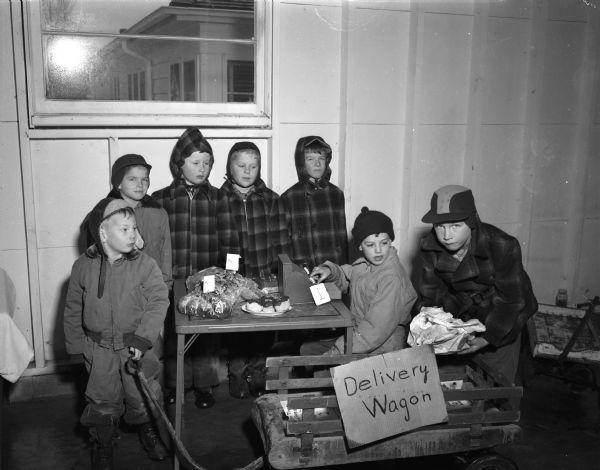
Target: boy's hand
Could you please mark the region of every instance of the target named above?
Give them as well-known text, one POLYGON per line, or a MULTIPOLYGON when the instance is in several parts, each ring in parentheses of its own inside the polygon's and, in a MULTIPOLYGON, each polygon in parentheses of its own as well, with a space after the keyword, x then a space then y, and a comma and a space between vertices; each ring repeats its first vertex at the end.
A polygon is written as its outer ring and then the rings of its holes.
POLYGON ((141 358, 143 354, 142 351, 134 347, 129 347, 129 351, 132 356, 131 359, 135 361, 139 361, 141 358))
POLYGON ((317 283, 323 282, 326 279, 331 275, 331 271, 330 268, 325 265, 321 265, 316 267, 311 271, 310 278, 314 280, 317 283))
POLYGON ((485 347, 489 344, 487 340, 480 336, 475 337, 475 338, 468 340, 469 347, 458 352, 457 354, 470 354, 480 350, 485 347))

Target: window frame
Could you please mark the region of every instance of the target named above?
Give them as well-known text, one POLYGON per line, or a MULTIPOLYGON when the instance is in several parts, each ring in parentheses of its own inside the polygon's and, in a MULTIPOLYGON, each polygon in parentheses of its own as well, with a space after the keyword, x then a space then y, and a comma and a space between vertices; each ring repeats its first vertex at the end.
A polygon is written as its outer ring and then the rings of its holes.
POLYGON ((95 126, 160 127, 199 125, 207 127, 271 127, 272 45, 272 0, 255 0, 255 63, 256 83, 254 103, 211 103, 176 101, 108 101, 86 100, 50 100, 45 97, 41 20, 41 2, 37 0, 26 0, 25 5, 25 55, 29 112, 29 124, 31 128, 56 127, 91 127, 95 126))

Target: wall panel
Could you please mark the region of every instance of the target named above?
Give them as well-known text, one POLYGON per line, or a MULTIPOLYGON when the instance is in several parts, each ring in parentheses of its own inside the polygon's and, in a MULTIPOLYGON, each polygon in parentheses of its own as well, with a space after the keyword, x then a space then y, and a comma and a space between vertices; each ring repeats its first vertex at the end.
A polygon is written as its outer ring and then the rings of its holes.
POLYGON ((109 179, 110 171, 108 145, 107 140, 40 140, 31 142, 31 157, 33 170, 38 248, 79 246, 79 228, 85 217, 97 202, 107 194, 110 188, 109 179))
POLYGON ((333 123, 339 121, 340 50, 341 8, 334 6, 304 5, 281 3, 280 8, 280 26, 281 36, 274 39, 282 52, 278 59, 278 67, 275 71, 279 84, 278 106, 280 111, 279 121, 283 123, 291 122, 302 123, 333 123))
MULTIPOLYGON (((0 122, 5 121, 17 121, 17 112, 15 96, 15 91, 14 70, 12 66, 1 66, 0 71, 0 102, 2 105, 0 108, 0 122)), ((13 64, 11 16, 11 7, 10 2, 0 2, 0 59, 2 64, 13 64)), ((19 6, 15 1, 14 7, 19 6)))
POLYGON ((489 2, 489 16, 517 18, 531 18, 533 14, 532 7, 532 0, 504 0, 502 1, 495 1, 489 2))
POLYGON ((596 295, 600 295, 600 265, 598 253, 598 245, 600 238, 600 218, 585 219, 581 241, 581 254, 578 265, 577 278, 575 289, 571 297, 573 302, 583 302, 585 298, 591 298, 596 295))
POLYGON ((21 167, 18 137, 18 127, 16 123, 0 122, 0 221, 0 250, 15 249, 25 249, 25 223, 23 205, 23 190, 21 176, 21 167))
POLYGON ((484 77, 481 81, 482 93, 482 114, 481 118, 483 123, 523 123, 527 93, 526 87, 527 83, 529 40, 529 29, 532 22, 525 20, 491 18, 488 20, 487 49, 483 63, 484 77))
POLYGON ((410 13, 401 11, 357 9, 352 11, 350 24, 351 34, 351 62, 349 76, 352 113, 351 120, 355 123, 404 123, 405 117, 407 82, 408 40, 410 13))
POLYGON ((469 16, 438 14, 426 14, 424 19, 423 48, 422 56, 418 59, 422 73, 417 76, 417 104, 419 111, 420 123, 435 124, 460 124, 465 123, 467 118, 469 83, 469 67, 471 43, 471 36, 473 28, 473 17, 469 16))

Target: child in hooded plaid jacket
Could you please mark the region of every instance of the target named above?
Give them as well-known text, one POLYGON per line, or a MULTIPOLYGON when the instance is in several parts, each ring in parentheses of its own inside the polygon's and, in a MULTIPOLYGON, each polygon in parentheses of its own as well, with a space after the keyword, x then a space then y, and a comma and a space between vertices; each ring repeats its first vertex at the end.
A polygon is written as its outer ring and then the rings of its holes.
POLYGON ((299 181, 280 195, 285 207, 292 250, 292 260, 299 265, 307 264, 310 269, 328 260, 338 264, 347 263, 348 247, 344 194, 339 188, 330 182, 332 151, 330 146, 319 136, 306 136, 298 140, 295 152, 295 163, 299 181))
MULTIPOLYGON (((258 148, 253 142, 236 142, 229 151, 226 172, 226 181, 221 188, 229 200, 232 208, 240 242, 241 254, 240 273, 259 282, 269 279, 277 273, 278 255, 289 250, 289 241, 284 210, 278 195, 266 186, 260 176, 261 164, 261 156, 258 148)), ((248 396, 251 389, 258 394, 260 387, 250 388, 246 378, 250 369, 264 362, 264 351, 273 343, 273 335, 269 332, 237 335, 228 335, 230 356, 229 365, 229 390, 232 397, 241 398, 248 396)))
MULTIPOLYGON (((221 190, 212 186, 208 180, 214 161, 212 147, 197 128, 189 128, 181 135, 173 149, 170 160, 170 167, 174 180, 170 185, 153 193, 152 197, 168 212, 169 220, 174 278, 184 278, 212 265, 224 267, 227 253, 239 254, 238 238, 229 202, 221 190)), ((218 335, 205 335, 202 341, 196 341, 184 360, 184 385, 186 389, 194 388, 196 393, 196 407, 207 408, 214 405, 212 388, 218 384, 218 362, 219 340, 218 335)), ((166 398, 168 405, 175 402, 174 390, 176 381, 176 356, 172 318, 165 323, 166 342, 165 382, 170 391, 166 398)), ((172 303, 170 313, 174 311, 172 303)))

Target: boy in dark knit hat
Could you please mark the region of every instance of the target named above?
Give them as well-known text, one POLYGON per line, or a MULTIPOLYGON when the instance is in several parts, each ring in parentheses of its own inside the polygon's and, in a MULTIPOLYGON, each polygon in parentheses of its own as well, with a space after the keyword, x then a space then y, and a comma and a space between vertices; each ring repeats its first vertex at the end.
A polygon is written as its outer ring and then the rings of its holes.
MULTIPOLYGON (((226 170, 226 180, 221 189, 230 202, 237 227, 241 253, 240 273, 257 281, 268 280, 277 274, 278 255, 289 251, 289 241, 285 213, 278 195, 266 186, 260 175, 261 165, 261 156, 258 148, 253 142, 237 142, 232 147, 228 155, 226 170)), ((269 332, 227 336, 230 351, 229 374, 230 395, 241 399, 249 394, 248 383, 245 378, 245 371, 253 356, 258 355, 267 350, 273 339, 273 335, 269 332)))
POLYGON ((112 189, 107 197, 123 199, 134 211, 138 229, 143 241, 143 251, 155 259, 162 272, 164 280, 168 287, 172 288, 172 274, 171 243, 168 216, 166 212, 152 197, 147 194, 150 182, 150 171, 152 167, 146 161, 143 156, 135 154, 127 154, 118 158, 112 166, 111 179, 112 189))
MULTIPOLYGON (((393 222, 385 214, 363 207, 355 222, 352 233, 355 244, 363 256, 350 265, 338 265, 329 261, 315 268, 311 273, 311 278, 318 282, 331 279, 343 292, 349 291, 351 300, 350 311, 354 321, 353 344, 352 353, 385 353, 406 347, 407 327, 410 321, 410 312, 416 297, 416 293, 392 243, 394 239, 393 222)), ((306 343, 301 346, 301 354, 306 355, 329 354, 342 354, 344 350, 344 338, 341 337, 306 343)))
MULTIPOLYGON (((177 141, 172 151, 169 166, 174 179, 170 185, 153 193, 152 197, 165 209, 169 217, 173 270, 173 278, 185 278, 203 269, 215 266, 225 267, 226 254, 239 254, 238 236, 229 202, 222 191, 211 185, 208 179, 214 162, 212 147, 197 128, 188 128, 177 141)), ((219 335, 204 335, 201 342, 196 340, 184 360, 184 385, 186 389, 194 388, 196 392, 196 407, 207 408, 214 405, 212 388, 218 385, 219 335)), ((171 389, 166 401, 170 404, 175 402, 174 390, 176 383, 176 337, 172 318, 165 324, 166 342, 165 383, 171 389)))
POLYGON ((520 245, 518 240, 494 226, 480 222, 471 189, 457 185, 447 185, 435 191, 431 200, 431 207, 421 221, 433 224, 432 230, 420 241, 420 264, 416 278, 416 287, 419 297, 415 305, 416 313, 423 307, 437 306, 465 321, 475 317, 486 326, 486 331, 471 341, 470 347, 458 354, 475 353, 495 370, 498 378, 504 378, 507 384, 514 382, 519 358, 521 331, 527 320, 537 309, 537 302, 532 290, 531 282, 522 264, 520 245))
POLYGON ((106 198, 99 202, 90 214, 90 229, 95 242, 73 265, 67 293, 64 314, 64 328, 67 353, 72 354, 83 354, 89 377, 85 394, 87 403, 81 417, 81 423, 88 428, 94 444, 92 451, 92 469, 112 469, 112 448, 119 420, 122 415, 127 423, 138 426, 140 439, 149 457, 154 460, 165 460, 167 451, 160 439, 134 377, 126 366, 129 359, 139 361, 155 394, 160 397, 162 393, 157 377, 160 369, 158 359, 152 350, 162 327, 169 302, 168 290, 155 260, 135 248, 137 232, 133 209, 122 199, 106 198))
POLYGON ((295 151, 295 164, 299 181, 280 196, 285 208, 292 249, 291 257, 294 262, 301 265, 315 266, 328 260, 338 264, 347 263, 348 249, 344 193, 336 186, 330 182, 332 151, 330 146, 319 136, 306 136, 298 140, 295 151))

